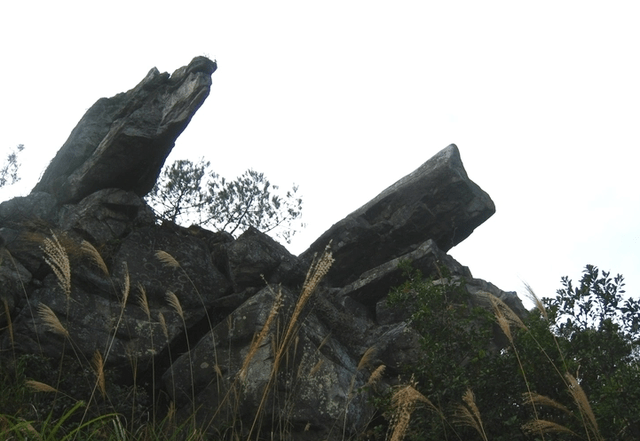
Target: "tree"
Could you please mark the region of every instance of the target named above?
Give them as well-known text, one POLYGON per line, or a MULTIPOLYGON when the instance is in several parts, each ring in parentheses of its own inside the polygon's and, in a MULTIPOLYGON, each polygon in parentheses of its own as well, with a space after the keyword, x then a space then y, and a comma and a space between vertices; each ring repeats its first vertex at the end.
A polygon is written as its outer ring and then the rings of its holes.
POLYGON ((477 429, 468 428, 464 418, 460 427, 459 411, 465 388, 471 389, 488 439, 501 441, 524 440, 568 440, 579 439, 640 440, 640 345, 640 302, 631 298, 625 299, 623 276, 613 276, 588 264, 577 286, 567 276, 561 279, 562 285, 555 297, 537 301, 537 308, 522 318, 494 307, 494 315, 487 315, 469 306, 469 296, 453 278, 439 274, 437 279, 423 280, 417 272, 407 271, 407 281, 388 296, 391 303, 401 303, 412 311, 410 322, 421 337, 423 353, 403 369, 405 376, 415 375, 420 392, 441 409, 441 414, 426 411, 411 418, 413 427, 407 439, 479 439, 477 429), (498 350, 486 350, 495 339, 488 337, 486 324, 502 335, 504 346, 498 350), (547 431, 544 437, 540 436, 542 428, 547 431))
POLYGON ((250 169, 234 180, 229 181, 215 173, 207 171, 210 164, 202 159, 196 163, 186 160, 178 160, 163 170, 156 184, 147 197, 150 204, 156 211, 160 218, 179 223, 189 222, 237 235, 252 226, 265 233, 274 232, 289 243, 297 230, 291 226, 301 215, 302 199, 297 196, 298 187, 294 186, 283 195, 278 193, 279 187, 271 184, 264 174, 250 169))
POLYGON ((20 165, 18 161, 18 154, 24 150, 24 145, 19 143, 7 156, 5 162, 0 169, 0 187, 3 187, 7 185, 12 185, 19 181, 20 177, 18 176, 18 172, 20 165))

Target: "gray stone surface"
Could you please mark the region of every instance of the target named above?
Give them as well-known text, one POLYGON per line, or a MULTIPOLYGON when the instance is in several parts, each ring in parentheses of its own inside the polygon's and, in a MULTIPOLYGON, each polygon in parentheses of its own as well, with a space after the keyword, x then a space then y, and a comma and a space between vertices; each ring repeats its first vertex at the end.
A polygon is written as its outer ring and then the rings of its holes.
POLYGON ((59 203, 76 202, 94 192, 106 188, 119 188, 144 196, 154 185, 166 158, 173 148, 176 139, 186 127, 209 93, 212 73, 216 70, 216 63, 203 57, 196 57, 189 65, 175 71, 171 76, 153 68, 135 88, 110 98, 101 98, 85 114, 50 164, 33 191, 43 191, 54 195, 59 203))
POLYGON ((365 271, 414 250, 416 246, 430 239, 434 240, 438 247, 445 252, 466 238, 495 212, 495 206, 487 193, 469 179, 463 166, 458 148, 452 144, 438 153, 413 172, 398 181, 369 202, 334 225, 319 238, 299 257, 308 262, 314 253, 320 251, 331 240, 336 261, 329 277, 334 284, 351 283, 365 271))

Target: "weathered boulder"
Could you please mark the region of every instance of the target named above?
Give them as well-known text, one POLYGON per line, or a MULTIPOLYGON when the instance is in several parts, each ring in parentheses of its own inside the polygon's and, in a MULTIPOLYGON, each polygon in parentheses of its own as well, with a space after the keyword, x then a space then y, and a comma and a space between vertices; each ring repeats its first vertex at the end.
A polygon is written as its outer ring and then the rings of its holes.
POLYGON ((216 70, 216 63, 204 57, 196 57, 188 66, 178 69, 170 76, 153 68, 135 88, 110 98, 101 98, 87 111, 49 166, 33 190, 47 192, 55 196, 59 203, 76 202, 94 192, 106 188, 118 188, 144 196, 153 187, 162 167, 176 140, 209 94, 212 73, 216 70))
POLYGON ((91 242, 103 244, 116 239, 122 238, 136 227, 147 226, 155 224, 155 215, 149 206, 135 193, 113 188, 96 191, 75 205, 65 205, 60 213, 59 226, 65 231, 74 230, 91 242))
POLYGON ((214 413, 218 415, 218 424, 237 424, 239 418, 244 419, 248 431, 254 418, 261 419, 261 411, 266 413, 275 429, 292 432, 293 439, 341 439, 345 427, 350 434, 360 432, 371 419, 374 409, 366 402, 367 395, 358 391, 366 381, 366 371, 360 367, 354 354, 338 340, 329 338, 334 331, 311 311, 305 314, 305 320, 291 345, 283 349, 282 363, 274 375, 275 352, 279 352, 279 328, 287 327, 296 302, 296 295, 284 287, 275 291, 272 287, 266 287, 244 303, 200 341, 189 354, 184 354, 165 372, 163 379, 172 398, 187 416, 195 409, 199 426, 206 426, 214 413), (266 333, 256 340, 267 322, 271 323, 266 333))
POLYGON ((450 256, 440 250, 434 241, 430 239, 419 246, 415 250, 393 259, 365 272, 355 281, 344 287, 339 294, 340 297, 349 297, 366 306, 374 307, 378 301, 386 296, 392 287, 402 283, 402 269, 398 267, 402 261, 411 262, 412 267, 419 270, 425 275, 437 275, 440 267, 446 267, 451 274, 471 278, 471 274, 468 268, 462 266, 450 256))
POLYGON ((308 262, 313 254, 319 251, 331 240, 336 261, 329 277, 333 285, 342 285, 352 282, 365 271, 414 250, 418 245, 429 239, 434 240, 438 247, 445 252, 466 238, 495 212, 495 207, 488 194, 469 179, 463 166, 457 146, 451 144, 426 162, 420 167, 385 190, 372 200, 333 226, 311 245, 300 257, 308 262))
POLYGON ((48 221, 55 221, 57 216, 57 202, 54 196, 45 192, 33 192, 28 195, 23 197, 17 197, 0 203, 0 222, 5 223, 36 219, 40 219, 48 221))
POLYGON ((235 292, 240 292, 249 287, 261 286, 266 282, 273 284, 284 283, 291 287, 303 283, 305 270, 298 258, 289 253, 284 247, 267 235, 251 227, 226 247, 227 259, 227 266, 229 277, 233 284, 235 292))

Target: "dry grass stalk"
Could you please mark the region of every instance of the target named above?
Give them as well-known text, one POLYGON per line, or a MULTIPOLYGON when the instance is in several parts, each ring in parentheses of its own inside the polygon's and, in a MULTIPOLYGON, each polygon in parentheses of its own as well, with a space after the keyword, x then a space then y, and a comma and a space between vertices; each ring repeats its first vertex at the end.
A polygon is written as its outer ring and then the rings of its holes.
POLYGON ((377 351, 375 346, 371 346, 365 351, 360 360, 358 364, 357 369, 358 371, 370 365, 373 358, 377 351))
POLYGON ((535 293, 530 285, 526 283, 524 283, 527 295, 527 296, 534 304, 546 321, 549 321, 547 311, 543 303, 539 297, 535 293))
POLYGON ((273 321, 277 315, 279 310, 283 303, 283 297, 281 289, 276 295, 268 316, 260 332, 254 337, 248 352, 238 373, 240 379, 244 380, 246 376, 248 367, 255 354, 267 335, 273 321))
POLYGON ((106 384, 104 370, 104 361, 100 352, 96 349, 92 362, 92 366, 96 375, 96 384, 103 398, 107 397, 106 396, 106 384))
POLYGON ((158 320, 160 324, 164 335, 168 342, 169 339, 168 328, 169 327, 167 327, 165 318, 161 311, 158 314, 158 320))
POLYGON ((424 403, 433 410, 438 411, 431 401, 415 389, 417 385, 413 377, 408 384, 398 388, 392 397, 392 406, 394 410, 390 423, 390 430, 392 430, 390 441, 401 441, 404 437, 409 426, 411 415, 415 409, 418 402, 424 403))
POLYGON ((526 325, 522 321, 518 315, 513 312, 513 310, 500 299, 492 294, 488 293, 482 293, 488 298, 492 305, 497 322, 511 343, 513 344, 513 337, 511 333, 511 326, 514 326, 520 329, 527 329, 526 325))
POLYGON ((530 394, 525 392, 524 397, 524 404, 533 404, 541 406, 551 407, 560 410, 565 413, 569 415, 573 414, 567 407, 553 399, 552 398, 535 393, 530 394))
POLYGON ((32 380, 27 380, 26 382, 25 380, 25 385, 30 389, 35 392, 45 392, 49 393, 53 392, 55 393, 59 391, 55 388, 47 384, 38 381, 32 380))
POLYGON ((170 254, 168 252, 161 250, 156 250, 155 254, 157 259, 163 264, 171 268, 179 268, 180 266, 179 262, 170 254))
POLYGON ((51 308, 44 304, 40 304, 38 308, 38 314, 48 329, 53 332, 63 336, 69 338, 70 334, 62 324, 55 313, 51 308))
POLYGON ((137 297, 138 304, 145 313, 146 314, 149 321, 151 321, 151 317, 149 305, 146 290, 142 284, 138 283, 137 287, 139 293, 137 297))
POLYGON ((177 313, 184 322, 184 312, 182 308, 178 298, 175 293, 171 292, 173 291, 168 290, 166 293, 166 298, 168 303, 177 313))
POLYGON ((130 291, 130 276, 128 270, 128 266, 126 262, 123 262, 123 269, 124 273, 123 278, 123 285, 122 292, 123 296, 122 303, 122 308, 124 308, 127 302, 130 291))
POLYGON ((325 345, 329 340, 332 334, 333 333, 329 332, 322 341, 316 350, 316 352, 320 352, 320 351, 325 345))
POLYGON ((602 440, 603 438, 600 434, 596 418, 588 399, 584 391, 575 377, 568 373, 564 375, 569 385, 569 391, 581 414, 585 428, 589 432, 598 440, 602 440))
POLYGON ((471 427, 478 432, 484 441, 488 440, 487 436, 484 430, 480 412, 475 402, 475 397, 471 389, 468 389, 463 396, 464 405, 459 405, 456 409, 454 416, 455 422, 459 424, 471 427))
POLYGON ((67 252, 60 243, 56 235, 52 232, 53 240, 45 238, 43 242, 44 260, 49 265, 56 276, 60 286, 69 302, 71 293, 71 268, 67 252))
POLYGON ((532 435, 536 434, 553 433, 566 433, 576 436, 578 435, 566 427, 556 423, 546 420, 542 420, 538 419, 529 422, 521 426, 522 430, 532 435))
POLYGON ((320 359, 312 368, 309 373, 309 377, 311 377, 315 375, 321 368, 324 363, 324 359, 320 359))
POLYGON ((89 256, 92 261, 96 264, 105 275, 109 276, 109 271, 107 266, 102 257, 95 247, 89 242, 84 239, 81 244, 81 248, 83 252, 89 256))
POLYGON ((325 248, 323 253, 319 259, 313 261, 307 273, 303 287, 301 297, 309 290, 313 291, 325 275, 326 275, 334 261, 331 250, 330 251, 331 241, 330 241, 325 248))
POLYGON ((303 285, 302 291, 289 321, 287 329, 283 338, 281 348, 286 347, 293 335, 293 332, 298 323, 298 319, 312 294, 324 276, 326 275, 334 261, 330 248, 331 242, 329 242, 320 258, 314 261, 310 267, 303 285))
POLYGON ((365 386, 369 386, 377 384, 382 377, 383 374, 386 367, 385 365, 380 365, 373 371, 368 380, 365 386))
POLYGON ((330 247, 331 242, 329 242, 320 258, 314 261, 311 265, 308 272, 300 295, 289 320, 287 326, 274 354, 272 369, 269 381, 264 390, 261 401, 250 429, 248 438, 250 438, 259 420, 272 384, 275 380, 276 376, 280 370, 280 366, 283 358, 287 353, 291 342, 294 338, 298 324, 298 320, 312 294, 324 276, 326 275, 334 261, 330 247))

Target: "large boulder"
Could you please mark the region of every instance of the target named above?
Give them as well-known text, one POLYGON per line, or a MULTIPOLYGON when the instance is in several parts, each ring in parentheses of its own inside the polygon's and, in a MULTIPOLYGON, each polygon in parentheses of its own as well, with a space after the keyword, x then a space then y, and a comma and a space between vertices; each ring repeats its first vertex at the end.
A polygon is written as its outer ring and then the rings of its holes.
POLYGON ((420 244, 430 239, 434 240, 440 250, 445 252, 466 238, 496 211, 490 196, 469 179, 463 166, 457 146, 451 144, 426 162, 420 167, 385 190, 372 200, 334 225, 312 244, 300 257, 307 262, 331 240, 336 261, 329 277, 336 286, 352 282, 365 271, 412 251, 420 244))
POLYGON ((216 70, 216 63, 204 57, 196 57, 189 65, 175 71, 171 76, 153 68, 135 88, 110 98, 101 98, 88 110, 50 164, 33 191, 43 191, 54 195, 59 203, 76 202, 94 192, 106 188, 119 188, 143 196, 151 190, 167 157, 179 136, 209 94, 212 73, 216 70))

